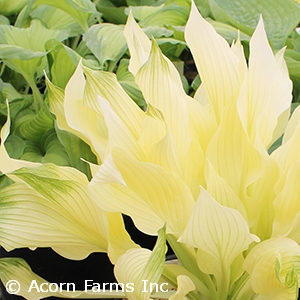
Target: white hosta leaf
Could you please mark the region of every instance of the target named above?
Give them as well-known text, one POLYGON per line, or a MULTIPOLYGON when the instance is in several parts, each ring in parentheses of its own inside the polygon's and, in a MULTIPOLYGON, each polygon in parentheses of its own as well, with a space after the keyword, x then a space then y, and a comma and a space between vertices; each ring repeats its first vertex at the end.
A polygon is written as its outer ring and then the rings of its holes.
POLYGON ((275 150, 271 155, 271 156, 275 161, 278 165, 281 172, 281 176, 279 180, 276 184, 275 189, 276 193, 279 194, 283 188, 285 184, 287 179, 287 175, 291 168, 296 162, 300 160, 300 155, 299 151, 300 143, 300 126, 298 125, 293 131, 293 135, 280 147, 275 150))
POLYGON ((239 211, 246 220, 248 219, 247 213, 245 207, 242 202, 236 194, 227 183, 225 179, 218 175, 209 161, 207 161, 206 164, 205 173, 206 185, 206 189, 212 197, 222 205, 233 208, 239 211))
POLYGON ((294 111, 286 127, 283 138, 282 143, 283 144, 285 144, 294 134, 300 123, 300 106, 297 106, 297 107, 294 111))
POLYGON ((274 203, 275 217, 273 225, 273 237, 279 236, 283 237, 283 236, 291 238, 300 243, 300 236, 299 232, 300 220, 300 206, 299 202, 300 190, 299 184, 300 176, 300 162, 299 160, 293 164, 288 171, 286 177, 285 185, 283 187, 282 191, 278 194, 273 203, 274 203))
POLYGON ((103 112, 105 122, 108 129, 108 146, 107 150, 108 152, 115 147, 119 147, 125 151, 133 157, 139 160, 142 160, 143 154, 136 140, 133 135, 129 129, 118 116, 113 110, 108 102, 102 97, 98 96, 99 104, 103 112))
POLYGON ((300 246, 294 241, 287 238, 275 238, 266 240, 255 246, 247 256, 244 265, 245 270, 249 273, 252 287, 255 293, 260 294, 256 299, 263 299, 268 300, 274 299, 278 300, 283 299, 296 299, 300 269, 300 246))
POLYGON ((265 163, 262 156, 253 146, 244 130, 239 117, 235 108, 235 106, 231 107, 227 107, 224 111, 221 122, 207 149, 206 155, 213 168, 218 175, 224 179, 231 189, 239 198, 243 203, 247 212, 249 224, 253 225, 259 217, 258 211, 263 208, 263 203, 261 202, 259 197, 251 198, 251 194, 249 195, 248 187, 256 181, 259 180, 265 171, 264 167, 265 163))
POLYGON ((136 81, 144 96, 147 102, 157 109, 163 114, 163 118, 174 139, 179 158, 178 161, 183 171, 183 179, 191 189, 194 195, 198 195, 199 191, 199 185, 203 176, 203 169, 198 167, 201 163, 203 154, 200 145, 197 140, 196 134, 189 119, 189 114, 196 118, 196 114, 188 113, 191 106, 186 103, 194 101, 190 97, 185 94, 180 78, 179 74, 175 67, 161 52, 155 41, 153 41, 150 56, 146 63, 141 67, 136 76, 136 81), (199 161, 195 160, 199 157, 199 161))
POLYGON ((136 249, 130 249, 122 256, 118 260, 115 265, 114 271, 118 281, 126 285, 131 283, 132 291, 125 293, 129 300, 148 300, 152 292, 156 292, 152 286, 158 282, 162 273, 165 260, 166 246, 166 234, 165 227, 164 227, 158 231, 158 239, 154 248, 153 251, 144 248, 136 249))
POLYGON ((93 70, 86 67, 83 67, 86 78, 86 87, 84 93, 84 103, 100 115, 104 115, 97 97, 99 96, 107 100, 110 104, 113 110, 118 116, 126 125, 136 139, 139 137, 141 127, 145 114, 136 104, 126 93, 118 81, 115 74, 107 72, 93 70))
POLYGON ((165 122, 173 134, 181 155, 186 152, 190 141, 190 137, 188 123, 188 109, 185 99, 188 98, 183 89, 179 74, 175 67, 167 58, 163 56, 157 44, 153 40, 150 56, 146 63, 141 67, 136 77, 136 81, 140 88, 146 100, 151 103, 154 107, 160 110, 164 117, 165 122))
POLYGON ((190 190, 179 177, 171 173, 166 172, 160 167, 154 164, 141 162, 134 160, 121 149, 116 148, 111 151, 115 167, 108 162, 99 168, 99 172, 106 172, 115 168, 116 179, 109 184, 96 184, 90 187, 97 191, 99 195, 97 201, 104 210, 121 212, 132 217, 137 227, 141 230, 149 234, 154 234, 166 223, 168 232, 172 232, 176 235, 182 232, 185 227, 191 212, 194 205, 194 200, 190 190), (122 179, 120 182, 120 177, 118 172, 120 172, 122 179), (122 181, 127 185, 120 184, 122 181))
POLYGON ((185 36, 188 45, 191 50, 193 56, 206 93, 214 111, 217 120, 219 121, 224 107, 229 103, 234 101, 235 97, 240 85, 240 81, 244 79, 239 72, 239 62, 240 58, 235 53, 229 46, 227 42, 224 38, 217 34, 213 26, 203 19, 194 3, 192 5, 189 19, 186 25, 185 36))
POLYGON ((160 112, 149 104, 147 110, 147 115, 144 120, 142 128, 141 135, 139 141, 138 141, 146 156, 146 160, 154 163, 162 167, 165 171, 176 174, 184 179, 182 166, 180 163, 178 151, 174 138, 172 134, 168 129, 166 125, 160 112), (156 115, 160 113, 160 116, 156 115))
POLYGON ((198 265, 201 271, 207 274, 213 274, 216 278, 218 290, 227 293, 229 288, 230 280, 230 267, 236 257, 249 247, 249 244, 260 239, 250 233, 247 222, 237 210, 223 206, 217 202, 209 195, 207 191, 202 188, 200 195, 197 200, 192 215, 184 232, 180 238, 179 242, 185 243, 193 247, 198 248, 197 253, 197 259, 198 265))
POLYGON ((288 71, 283 57, 284 51, 279 51, 275 57, 268 42, 262 19, 260 20, 250 42, 249 71, 241 94, 237 103, 240 116, 244 127, 252 142, 255 143, 257 138, 267 150, 278 137, 273 137, 275 127, 281 114, 289 109, 292 98, 291 92, 292 90, 292 83, 288 76, 288 71))
POLYGON ((74 74, 68 83, 65 90, 64 107, 64 112, 67 124, 78 133, 75 134, 82 139, 91 146, 91 147, 100 160, 104 159, 107 145, 107 129, 103 117, 91 108, 84 104, 84 93, 86 82, 81 65, 79 64, 74 74))
POLYGON ((191 291, 195 289, 195 286, 193 282, 188 276, 184 275, 180 275, 177 277, 177 281, 178 287, 176 293, 169 298, 171 300, 181 300, 191 291))
POLYGON ((117 213, 107 213, 109 224, 109 237, 108 248, 107 252, 110 259, 113 264, 115 264, 117 260, 121 255, 125 254, 126 251, 133 248, 140 248, 139 245, 135 244, 131 239, 129 234, 125 229, 124 222, 121 214, 117 213))
POLYGON ((147 60, 149 56, 151 48, 151 43, 147 36, 143 31, 138 25, 134 19, 132 14, 130 11, 127 21, 126 25, 124 29, 124 33, 127 43, 131 56, 128 70, 135 76, 140 68, 147 60))
POLYGON ((2 190, 1 195, 1 219, 0 223, 1 239, 1 245, 8 250, 16 248, 25 247, 33 248, 40 247, 51 247, 61 255, 73 259, 82 259, 94 252, 106 252, 107 248, 108 232, 108 222, 106 214, 97 206, 93 200, 93 195, 86 188, 88 182, 84 175, 75 169, 59 167, 54 165, 45 165, 37 169, 20 169, 12 174, 27 183, 16 183, 2 190))

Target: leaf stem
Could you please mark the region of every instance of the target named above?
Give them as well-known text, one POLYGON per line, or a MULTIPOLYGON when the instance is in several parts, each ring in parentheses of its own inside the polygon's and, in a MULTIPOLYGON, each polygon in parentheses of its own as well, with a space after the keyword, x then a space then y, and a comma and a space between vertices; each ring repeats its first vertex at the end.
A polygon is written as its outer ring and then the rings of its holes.
POLYGON ((43 98, 37 86, 36 85, 34 78, 31 76, 27 76, 26 74, 25 78, 27 81, 29 85, 32 90, 33 95, 34 99, 34 104, 33 102, 35 112, 37 113, 40 109, 42 106, 43 102, 43 98))

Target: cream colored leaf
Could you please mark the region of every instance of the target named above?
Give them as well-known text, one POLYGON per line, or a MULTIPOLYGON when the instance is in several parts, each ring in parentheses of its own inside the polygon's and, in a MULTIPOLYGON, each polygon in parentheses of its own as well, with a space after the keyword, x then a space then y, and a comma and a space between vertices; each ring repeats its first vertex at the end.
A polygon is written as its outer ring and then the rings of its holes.
POLYGON ((300 267, 300 246, 294 241, 287 238, 275 238, 266 240, 255 246, 247 256, 244 265, 245 270, 249 273, 253 291, 260 295, 256 299, 296 299, 296 295, 298 288, 298 279, 290 277, 294 271, 299 275, 300 267))
POLYGON ((287 237, 291 238, 300 244, 300 235, 299 231, 300 219, 300 205, 299 201, 300 191, 299 183, 300 177, 300 161, 297 161, 290 167, 287 173, 286 178, 285 184, 281 192, 277 196, 274 201, 274 205, 275 215, 273 226, 273 232, 272 236, 274 237, 278 236, 283 237, 287 237))
POLYGON ((181 157, 187 152, 187 148, 191 140, 188 119, 188 109, 185 99, 188 98, 183 89, 179 74, 175 67, 167 58, 163 56, 156 43, 153 40, 150 56, 146 63, 141 68, 136 76, 136 81, 140 88, 146 100, 163 114, 164 120, 174 137, 181 157))
MULTIPOLYGON (((292 98, 291 92, 292 90, 292 85, 288 75, 287 68, 283 57, 284 51, 280 51, 274 56, 265 32, 262 17, 260 20, 250 42, 249 71, 241 94, 237 103, 239 112, 243 125, 251 140, 254 144, 258 141, 267 149, 272 145, 275 140, 274 131, 278 122, 278 118, 289 108, 292 98)), ((283 132, 276 134, 280 136, 283 132)))
POLYGON ((17 183, 9 186, 2 190, 0 198, 1 212, 0 230, 1 232, 1 244, 5 249, 10 250, 15 248, 26 247, 32 248, 41 247, 51 247, 62 256, 74 259, 82 259, 94 252, 106 252, 107 248, 108 234, 108 223, 106 213, 99 208, 94 202, 92 193, 86 187, 88 182, 85 178, 85 184, 81 173, 75 169, 59 167, 54 165, 43 165, 39 170, 33 169, 21 169, 15 172, 14 176, 27 183, 17 183))
MULTIPOLYGON (((300 126, 297 126, 293 131, 293 135, 288 139, 287 139, 283 145, 275 150, 271 155, 272 159, 278 164, 281 174, 280 180, 276 183, 275 190, 278 195, 283 188, 286 182, 287 174, 292 166, 300 159, 299 151, 300 143, 300 126)), ((290 121, 294 123, 295 118, 290 121)))
POLYGON ((236 257, 249 247, 249 244, 260 239, 250 233, 247 222, 237 210, 230 208, 221 205, 212 198, 205 189, 202 188, 187 226, 179 240, 179 242, 185 243, 193 247, 198 248, 197 253, 197 259, 198 265, 201 271, 207 274, 212 274, 216 277, 218 293, 228 293, 230 281, 230 267, 236 257))
POLYGON ((155 108, 150 104, 148 104, 147 115, 143 122, 141 134, 139 141, 139 144, 142 148, 144 152, 146 157, 146 161, 154 163, 162 167, 165 171, 173 173, 178 175, 179 177, 184 178, 183 171, 179 158, 178 150, 172 134, 167 127, 164 121, 163 115, 159 110, 155 108))
POLYGON ((127 250, 135 248, 140 248, 140 246, 134 243, 131 239, 129 234, 125 228, 123 219, 121 214, 117 213, 107 213, 108 220, 109 224, 109 237, 108 248, 107 252, 110 259, 113 264, 115 264, 119 257, 126 253, 127 250))
POLYGON ((153 251, 144 248, 136 249, 130 249, 123 255, 117 261, 114 269, 117 280, 125 285, 130 284, 134 288, 129 292, 125 292, 129 300, 148 300, 151 294, 155 294, 155 292, 161 292, 158 283, 162 273, 165 260, 165 254, 167 250, 166 245, 166 235, 165 226, 159 230, 156 244, 153 251))
POLYGON ((99 104, 103 112, 104 119, 107 127, 108 137, 107 153, 114 147, 119 147, 121 148, 133 157, 141 161, 143 157, 143 153, 140 148, 135 138, 130 130, 112 109, 110 104, 102 97, 98 96, 99 104))
POLYGON ((245 207, 239 198, 227 183, 225 179, 218 175, 209 161, 207 161, 206 164, 205 173, 206 185, 206 189, 212 197, 222 205, 233 208, 239 211, 246 221, 248 218, 247 213, 245 207))
MULTIPOLYGON (((166 221, 167 227, 167 231, 176 234, 181 233, 186 225, 188 219, 194 205, 194 200, 190 191, 183 181, 177 176, 171 173, 166 172, 160 167, 151 163, 140 162, 133 159, 121 149, 116 148, 112 150, 112 155, 115 167, 122 176, 122 180, 126 183, 126 186, 120 184, 120 179, 117 175, 115 183, 107 184, 97 184, 90 187, 98 191, 99 197, 97 200, 102 208, 109 211, 117 211, 131 216, 138 228, 143 231, 149 234, 155 234, 159 228, 161 228, 166 221)), ((99 172, 103 172, 100 167, 99 172)))
POLYGON ((85 141, 89 145, 90 145, 93 151, 98 157, 100 161, 104 159, 106 153, 107 143, 107 128, 104 121, 104 118, 96 112, 84 104, 84 91, 86 83, 81 65, 79 64, 75 72, 68 83, 65 90, 64 108, 64 112, 67 124, 77 132, 76 135, 85 141))
POLYGON ((118 81, 115 74, 107 72, 95 70, 85 67, 83 68, 86 78, 86 84, 84 94, 84 103, 101 116, 103 116, 103 112, 98 97, 103 98, 109 102, 112 109, 123 122, 137 140, 138 139, 145 114, 140 108, 125 92, 118 81))
MULTIPOLYGON (((186 95, 183 89, 180 77, 178 72, 174 66, 161 52, 155 41, 153 41, 150 56, 147 62, 141 67, 136 76, 136 81, 140 88, 145 98, 150 104, 161 112, 167 127, 174 139, 178 154, 178 161, 183 171, 183 179, 191 189, 195 198, 199 192, 199 186, 202 182, 203 178, 203 168, 199 168, 197 163, 203 162, 203 152, 201 148, 200 141, 197 141, 197 131, 191 126, 199 123, 195 120, 193 124, 189 119, 190 114, 194 118, 201 117, 201 114, 198 116, 188 111, 192 108, 192 104, 193 99, 186 95)), ((207 125, 205 118, 203 128, 207 125)))
POLYGON ((265 180, 262 176, 265 172, 266 164, 262 156, 253 146, 244 130, 236 110, 235 106, 232 107, 227 107, 224 111, 222 119, 219 127, 212 139, 207 149, 206 155, 208 160, 211 164, 218 175, 224 179, 231 189, 239 198, 245 206, 247 212, 249 224, 253 225, 259 217, 259 212, 263 207, 263 203, 261 202, 259 197, 250 197, 248 187, 261 178, 265 180))
POLYGON ((224 108, 228 103, 234 103, 240 85, 243 78, 239 72, 239 59, 241 58, 236 55, 236 51, 232 50, 224 38, 217 34, 212 25, 202 18, 195 4, 192 1, 190 16, 186 25, 185 34, 185 38, 193 56, 206 93, 211 104, 217 121, 219 122, 224 108))
POLYGON ((170 296, 169 300, 181 300, 186 298, 184 298, 191 290, 192 292, 195 288, 195 286, 193 282, 188 276, 184 275, 179 275, 177 278, 177 286, 178 284, 177 290, 175 294, 170 296))
POLYGON ((284 133, 282 144, 285 144, 294 134, 300 123, 300 106, 297 106, 297 107, 294 111, 288 123, 284 133))
POLYGON ((135 21, 131 12, 130 11, 127 21, 126 25, 124 29, 124 33, 131 56, 129 64, 129 69, 131 73, 135 76, 140 68, 148 59, 151 47, 151 43, 146 35, 138 25, 135 21))

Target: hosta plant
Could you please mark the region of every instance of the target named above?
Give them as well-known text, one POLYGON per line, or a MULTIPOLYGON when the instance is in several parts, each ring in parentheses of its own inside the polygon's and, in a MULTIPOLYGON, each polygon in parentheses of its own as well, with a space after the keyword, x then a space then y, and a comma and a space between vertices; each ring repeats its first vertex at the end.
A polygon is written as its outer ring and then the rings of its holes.
POLYGON ((247 62, 239 38, 230 46, 199 13, 193 3, 185 31, 185 38, 194 58, 202 82, 193 99, 185 93, 177 69, 161 52, 155 40, 150 41, 130 14, 124 32, 131 55, 129 68, 147 103, 146 110, 141 110, 126 93, 112 73, 92 70, 80 63, 64 91, 48 81, 50 110, 55 114, 58 128, 75 134, 89 145, 97 157, 98 164, 90 163, 92 179, 88 179, 76 169, 48 164, 38 165, 9 158, 3 143, 9 133, 9 119, 1 131, 0 169, 15 182, 1 191, 0 244, 7 250, 20 247, 51 247, 60 254, 71 259, 81 259, 94 251, 107 252, 115 267, 115 275, 121 286, 130 288, 113 292, 89 290, 75 292, 66 290, 44 293, 28 290, 31 280, 44 284, 44 279, 33 273, 25 262, 17 259, 1 259, 0 275, 4 283, 16 278, 21 284, 20 294, 32 300, 53 295, 67 297, 126 297, 131 300, 152 298, 225 300, 254 299, 297 299, 300 275, 300 236, 299 173, 300 109, 296 109, 290 119, 290 111, 292 86, 284 59, 284 48, 274 55, 268 42, 261 17, 250 41, 250 56, 247 62), (150 235, 159 235, 153 252, 132 242, 124 227, 121 214, 130 216, 139 230, 150 235), (179 258, 175 264, 165 264, 166 240, 179 258), (270 148, 283 134, 282 145, 271 153, 270 148), (152 293, 151 282, 165 288, 152 293))

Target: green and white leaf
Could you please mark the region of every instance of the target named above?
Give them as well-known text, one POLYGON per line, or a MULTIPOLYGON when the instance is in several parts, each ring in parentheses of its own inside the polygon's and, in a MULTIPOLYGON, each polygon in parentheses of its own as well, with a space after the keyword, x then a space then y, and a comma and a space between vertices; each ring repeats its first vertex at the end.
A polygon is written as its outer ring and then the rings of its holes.
POLYGON ((107 216, 95 203, 91 194, 86 187, 88 182, 85 176, 74 168, 60 167, 48 163, 38 168, 22 168, 9 175, 12 179, 17 178, 19 182, 2 189, 0 197, 1 215, 0 221, 1 245, 8 251, 16 248, 27 247, 33 249, 37 247, 50 247, 61 255, 71 259, 83 259, 93 252, 107 252, 108 225, 107 216))

